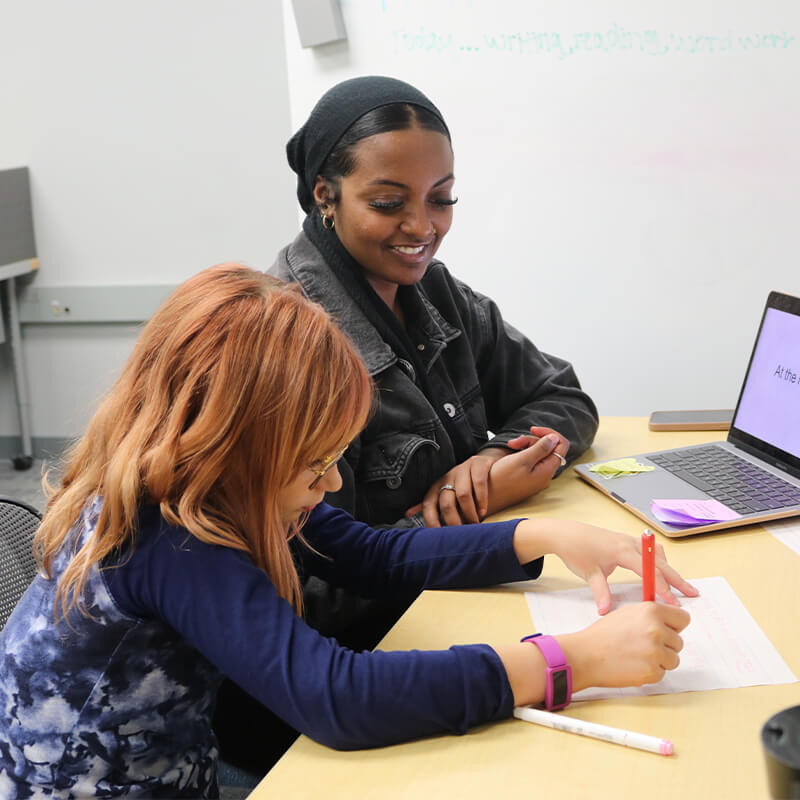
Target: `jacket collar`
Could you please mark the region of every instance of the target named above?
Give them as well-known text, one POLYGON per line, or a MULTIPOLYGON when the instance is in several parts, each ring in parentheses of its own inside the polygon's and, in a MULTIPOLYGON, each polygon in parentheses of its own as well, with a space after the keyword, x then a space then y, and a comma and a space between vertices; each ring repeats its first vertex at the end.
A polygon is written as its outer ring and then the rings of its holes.
MULTIPOLYGON (((341 283, 326 264, 321 254, 302 230, 295 239, 278 257, 278 275, 299 283, 306 297, 324 307, 355 345, 372 377, 398 362, 398 356, 380 336, 375 328, 353 301, 341 283)), ((425 295, 420 283, 414 287, 421 311, 421 325, 432 342, 437 345, 434 349, 437 353, 450 341, 462 333, 446 321, 425 295)), ((435 269, 439 262, 433 261, 428 270, 435 269)))

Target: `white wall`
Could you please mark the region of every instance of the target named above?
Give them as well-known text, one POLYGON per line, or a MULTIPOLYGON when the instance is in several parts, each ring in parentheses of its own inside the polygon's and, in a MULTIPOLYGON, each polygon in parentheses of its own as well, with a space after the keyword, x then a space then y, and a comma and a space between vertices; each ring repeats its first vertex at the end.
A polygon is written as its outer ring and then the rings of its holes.
POLYGON ((735 402, 766 296, 772 288, 799 295, 800 207, 800 4, 792 0, 732 3, 721 0, 601 0, 341 0, 349 41, 310 51, 301 49, 293 26, 285 20, 293 128, 300 124, 322 91, 342 79, 363 73, 391 74, 421 87, 442 109, 453 136, 459 201, 451 230, 439 253, 456 275, 497 300, 507 318, 544 349, 570 359, 603 414, 646 414, 655 408, 731 407, 735 402))
MULTIPOLYGON (((40 272, 35 281, 41 286, 173 284, 213 263, 235 259, 266 269, 279 249, 295 235, 297 224, 292 176, 285 161, 284 145, 291 133, 281 4, 279 0, 71 0, 0 0, 3 45, 0 49, 0 168, 29 165, 40 272)), ((25 352, 32 397, 32 422, 34 437, 68 437, 81 431, 97 398, 123 363, 135 337, 135 326, 77 325, 25 326, 25 352)), ((19 428, 6 353, 0 361, 0 436, 17 434, 19 428)))
MULTIPOLYGON (((497 299, 507 317, 543 348, 571 359, 604 414, 645 414, 654 408, 729 406, 733 404, 764 299, 771 287, 800 295, 798 272, 800 185, 800 5, 789 0, 742 4, 597 0, 341 0, 349 40, 311 50, 300 49, 289 0, 245 0, 72 0, 0 0, 3 46, 0 50, 0 168, 29 165, 41 268, 38 286, 174 283, 212 263, 233 258, 264 267, 298 228, 293 181, 284 159, 284 143, 324 89, 344 77, 371 71, 396 75, 418 85, 440 105, 453 131, 459 200, 454 226, 440 252, 458 276, 497 299)), ((24 329, 35 437, 77 434, 130 348, 136 331, 131 326, 31 325, 24 329)), ((6 352, 0 353, 0 437, 18 433, 6 352)))

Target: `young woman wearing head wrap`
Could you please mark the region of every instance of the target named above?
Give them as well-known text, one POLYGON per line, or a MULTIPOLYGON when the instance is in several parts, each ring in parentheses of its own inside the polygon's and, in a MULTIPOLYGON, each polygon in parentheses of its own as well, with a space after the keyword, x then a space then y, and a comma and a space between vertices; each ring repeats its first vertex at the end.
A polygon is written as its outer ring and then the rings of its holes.
MULTIPOLYGON (((342 463, 343 488, 328 500, 371 524, 392 527, 474 522, 546 488, 559 469, 590 446, 598 425, 597 411, 591 399, 583 392, 569 362, 543 352, 504 320, 496 304, 454 277, 435 254, 450 227, 455 203, 453 154, 448 127, 436 106, 417 88, 391 77, 369 76, 343 81, 324 94, 287 146, 288 162, 297 175, 297 197, 307 215, 297 239, 281 251, 270 273, 299 284, 306 296, 325 306, 354 343, 378 388, 378 409, 361 435, 349 446, 342 463), (529 446, 548 435, 553 445, 543 456, 529 446)), ((342 607, 342 596, 328 592, 324 601, 314 600, 314 608, 342 607)), ((329 613, 320 625, 343 636, 342 616, 335 625, 329 613)), ((350 612, 365 645, 363 613, 351 608, 350 612)), ((379 638, 397 611, 387 611, 373 638, 379 638)), ((306 587, 308 599, 323 589, 306 587)), ((408 599, 400 597, 397 608, 403 609, 408 599)))

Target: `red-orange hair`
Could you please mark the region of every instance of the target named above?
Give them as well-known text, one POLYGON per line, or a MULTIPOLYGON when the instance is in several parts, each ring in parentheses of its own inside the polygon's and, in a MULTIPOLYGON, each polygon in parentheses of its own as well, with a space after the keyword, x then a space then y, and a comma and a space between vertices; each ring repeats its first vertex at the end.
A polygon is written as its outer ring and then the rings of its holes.
POLYGON ((138 507, 142 502, 157 503, 167 521, 185 528, 203 542, 244 550, 271 578, 281 595, 301 610, 302 601, 299 581, 287 542, 300 532, 296 526, 287 531, 279 516, 275 493, 321 455, 333 453, 357 434, 366 422, 372 402, 371 381, 353 346, 321 307, 304 299, 297 289, 238 264, 223 264, 205 270, 178 287, 145 326, 122 373, 90 421, 86 432, 68 453, 60 487, 53 493, 35 540, 37 556, 46 575, 85 505, 98 495, 103 501, 95 533, 75 554, 59 585, 58 605, 64 613, 81 599, 90 568, 134 540, 138 507))

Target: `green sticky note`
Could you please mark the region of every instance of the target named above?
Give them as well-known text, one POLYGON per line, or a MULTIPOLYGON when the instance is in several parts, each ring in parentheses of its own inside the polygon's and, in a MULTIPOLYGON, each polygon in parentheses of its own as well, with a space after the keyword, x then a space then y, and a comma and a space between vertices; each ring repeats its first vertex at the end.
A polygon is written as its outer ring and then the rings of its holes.
POLYGON ((595 472, 608 479, 626 475, 631 475, 646 472, 653 471, 654 467, 638 463, 634 458, 622 458, 594 465, 589 468, 591 472, 595 472))

